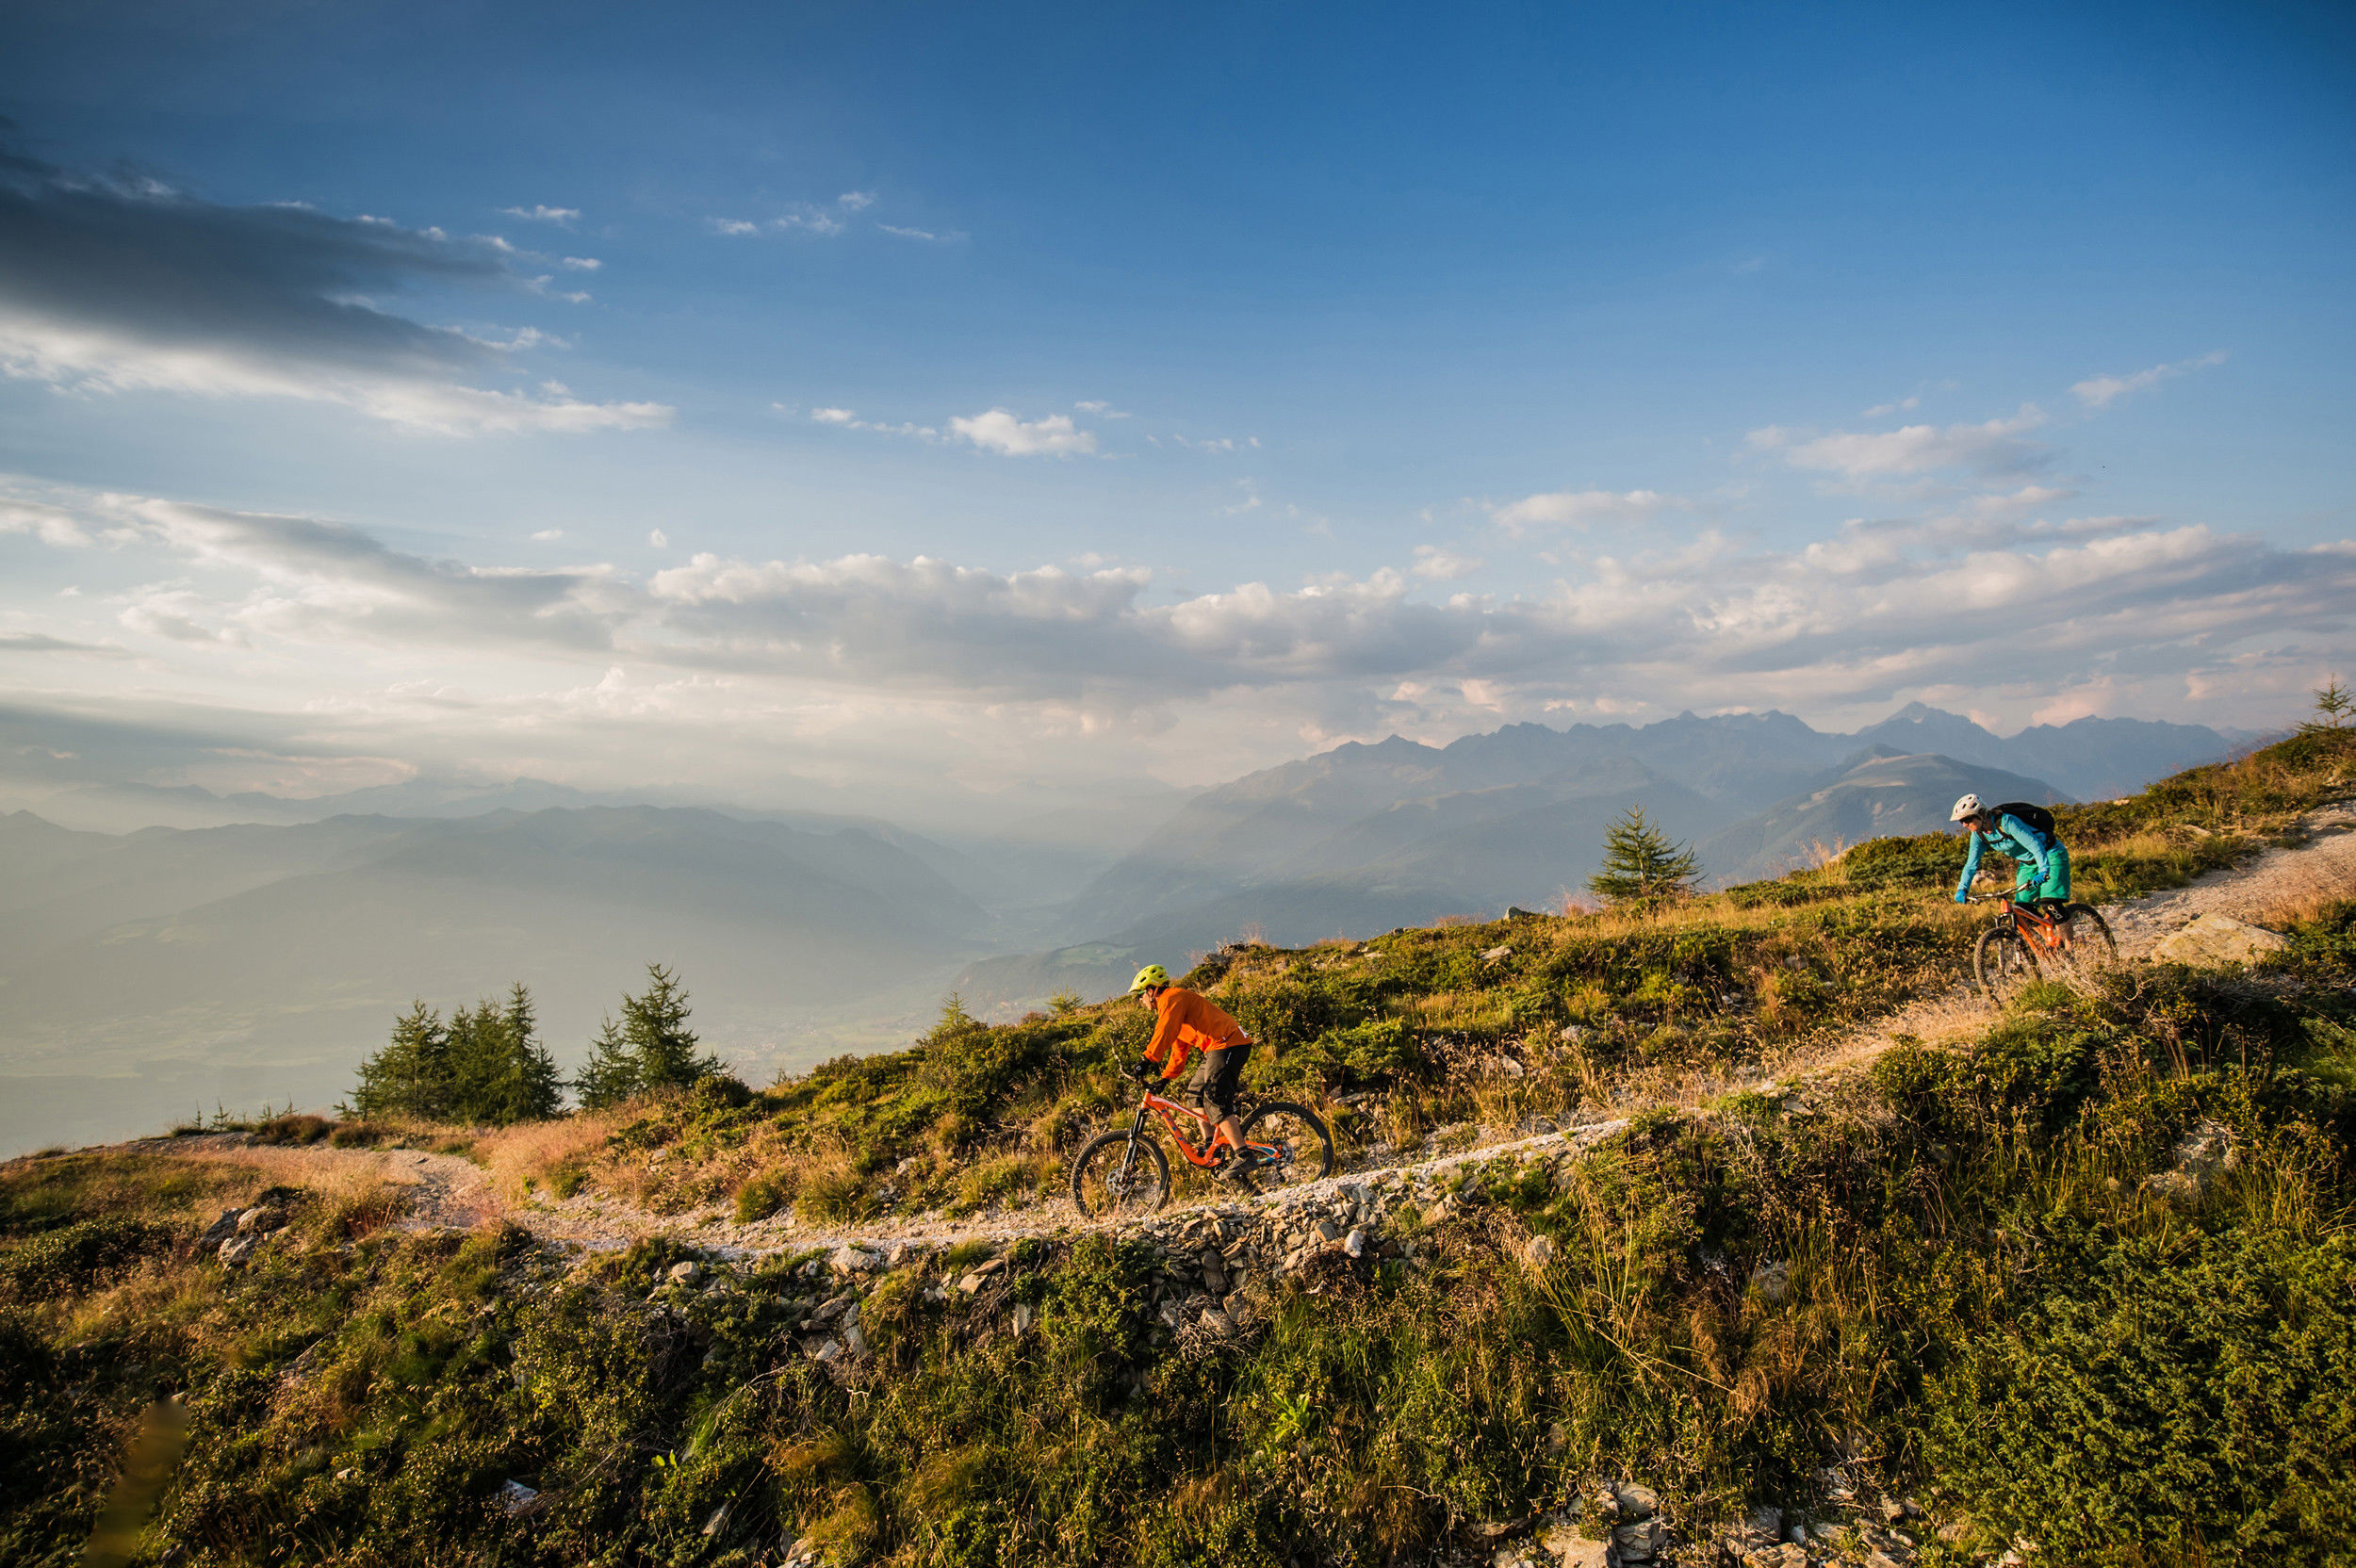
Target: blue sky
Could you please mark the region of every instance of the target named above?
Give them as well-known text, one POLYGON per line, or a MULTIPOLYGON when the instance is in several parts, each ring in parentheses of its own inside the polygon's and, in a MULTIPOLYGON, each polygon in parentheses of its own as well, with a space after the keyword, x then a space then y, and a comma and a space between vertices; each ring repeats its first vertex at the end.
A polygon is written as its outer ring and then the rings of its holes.
POLYGON ((2092 712, 2262 725, 2355 651, 2356 463, 2349 455, 2356 28, 2332 8, 1466 8, 692 7, 31 4, 0 15, 0 103, 14 160, 0 251, 0 703, 147 737, 146 777, 310 792, 423 769, 783 798, 801 787, 997 792, 1105 779, 1203 782, 1344 739, 1766 706, 1848 725, 1919 696, 2005 727, 2092 712))

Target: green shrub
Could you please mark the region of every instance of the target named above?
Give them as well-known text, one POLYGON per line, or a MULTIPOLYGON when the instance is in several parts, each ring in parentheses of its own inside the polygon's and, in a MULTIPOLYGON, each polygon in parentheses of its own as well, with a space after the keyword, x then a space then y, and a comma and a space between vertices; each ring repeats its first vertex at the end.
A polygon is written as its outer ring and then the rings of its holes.
POLYGON ((739 1190, 735 1201, 735 1214, 739 1222, 750 1222, 767 1217, 791 1202, 794 1195, 794 1184, 792 1171, 780 1168, 772 1168, 759 1173, 747 1180, 739 1190))
POLYGON ((1404 1020, 1386 1016, 1326 1031, 1311 1042, 1288 1052, 1263 1048, 1250 1066, 1254 1085, 1313 1085, 1333 1091, 1382 1083, 1413 1070, 1420 1062, 1420 1054, 1404 1020))
POLYGON ((2287 932, 2290 946, 2277 962, 2282 967, 2341 985, 2356 984, 2356 900, 2344 900, 2329 905, 2311 919, 2294 923, 2287 932))
POLYGON ((1029 1156, 1010 1155, 978 1162, 967 1169, 957 1181, 956 1199, 948 1211, 954 1215, 968 1215, 990 1205, 1030 1197, 1039 1189, 1036 1162, 1029 1156))
POLYGON ((311 1145, 330 1138, 336 1125, 320 1116, 304 1114, 281 1117, 263 1123, 252 1135, 254 1143, 267 1145, 311 1145))
POLYGON ((1956 1367, 1933 1383, 1924 1428, 1931 1467, 2001 1539, 2024 1534, 2054 1561, 2139 1563, 2153 1558, 2318 1565, 2345 1560, 2348 1520, 2356 1517, 2356 1249, 2346 1236, 2311 1244, 2292 1234, 2248 1231, 2227 1235, 2142 1236, 2057 1246, 2044 1263, 2049 1288, 2013 1321, 1973 1338, 1956 1367))
POLYGON ((169 1227, 119 1215, 106 1215, 74 1223, 29 1238, 0 1257, 0 1274, 12 1293, 25 1299, 47 1295, 76 1296, 168 1244, 175 1234, 169 1227))
POLYGON ((1952 889, 1959 878, 1966 857, 1966 843, 1958 834, 1936 833, 1871 840, 1849 850, 1841 860, 1841 872, 1850 889, 1869 890, 1890 888, 1922 889, 1952 889))

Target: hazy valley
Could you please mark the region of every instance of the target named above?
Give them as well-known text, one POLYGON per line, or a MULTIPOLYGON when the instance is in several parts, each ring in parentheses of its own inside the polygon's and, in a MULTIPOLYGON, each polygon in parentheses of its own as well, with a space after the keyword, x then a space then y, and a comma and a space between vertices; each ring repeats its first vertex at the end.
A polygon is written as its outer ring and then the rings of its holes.
POLYGON ((1179 963, 1247 930, 1287 943, 1559 905, 1595 872, 1606 825, 1632 805, 1698 848, 1714 885, 1777 874, 1863 838, 1931 831, 1960 791, 2057 801, 2095 796, 2225 752, 2240 738, 2193 727, 2093 720, 2004 738, 1918 704, 1862 732, 1825 735, 1785 714, 1684 717, 1646 727, 1513 727, 1436 747, 1398 739, 1343 746, 1190 796, 1169 794, 949 841, 867 818, 604 802, 531 780, 496 788, 419 782, 308 802, 117 782, 54 793, 0 820, 1 1151, 126 1135, 216 1108, 331 1104, 398 1010, 418 997, 444 1007, 528 984, 566 1065, 650 960, 679 966, 707 1043, 755 1081, 840 1054, 902 1044, 952 989, 983 1016, 1009 1017, 1066 990, 1092 1001, 1120 989, 1145 955, 1179 963), (54 823, 136 820, 141 812, 176 824, 106 834, 54 823))

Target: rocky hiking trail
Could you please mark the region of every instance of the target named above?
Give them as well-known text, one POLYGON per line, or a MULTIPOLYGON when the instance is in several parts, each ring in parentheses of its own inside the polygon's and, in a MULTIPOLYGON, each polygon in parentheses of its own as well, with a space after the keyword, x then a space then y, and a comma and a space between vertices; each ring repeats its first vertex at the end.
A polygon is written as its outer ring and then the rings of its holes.
MULTIPOLYGON (((604 1194, 518 1199, 501 1189, 491 1173, 464 1156, 414 1151, 254 1146, 239 1133, 143 1141, 136 1149, 250 1162, 290 1184, 384 1183, 405 1190, 410 1228, 463 1230, 504 1220, 566 1249, 604 1251, 668 1234, 722 1255, 750 1260, 778 1253, 855 1248, 879 1257, 979 1241, 1002 1246, 1022 1238, 1129 1228, 1161 1235, 1219 1220, 1233 1240, 1247 1226, 1290 1239, 1279 1256, 1301 1252, 1306 1236, 1339 1245, 1413 1196, 1427 1215, 1443 1180, 1469 1163, 1551 1158, 1590 1146, 1623 1127, 1626 1116, 1561 1128, 1540 1118, 1518 1129, 1444 1128, 1416 1151, 1377 1149, 1354 1161, 1344 1157, 1334 1176, 1260 1196, 1235 1190, 1138 1221, 1089 1221, 1063 1196, 1031 1207, 956 1220, 919 1217, 852 1225, 805 1225, 787 1216, 740 1223, 722 1206, 658 1216, 604 1194)), ((2297 900, 2356 893, 2356 805, 2340 804, 2309 813, 2297 824, 2293 847, 2273 847, 2188 885, 2104 906, 2124 962, 2148 956, 2174 938, 2180 947, 2217 932, 2228 946, 2264 948, 2268 933, 2236 936, 2235 926, 2297 900)), ((1936 1044, 1985 1026, 1988 1008, 1968 980, 1790 1057, 1772 1073, 1741 1081, 1695 1084, 1675 1102, 1689 1103, 1734 1089, 1789 1093, 1816 1079, 1855 1070, 1904 1037, 1936 1044)))

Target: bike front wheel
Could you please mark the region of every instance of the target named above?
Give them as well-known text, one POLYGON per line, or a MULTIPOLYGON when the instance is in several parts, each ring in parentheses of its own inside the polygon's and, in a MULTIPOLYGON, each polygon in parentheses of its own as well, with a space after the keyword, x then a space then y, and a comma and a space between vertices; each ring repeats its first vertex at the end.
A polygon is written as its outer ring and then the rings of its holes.
POLYGON ((2026 940, 2008 923, 1993 926, 1980 937, 1974 952, 1974 972, 1980 990, 1989 1001, 2000 1004, 2040 976, 2037 958, 2026 940))
POLYGON ((1170 1195, 1170 1179, 1166 1157, 1153 1138, 1124 1130, 1104 1133, 1086 1145, 1076 1155, 1071 1172, 1071 1192, 1082 1215, 1091 1218, 1139 1218, 1161 1210, 1170 1195))
POLYGON ((1259 1105, 1242 1123, 1245 1144, 1268 1146, 1277 1152, 1273 1161, 1250 1168, 1242 1174, 1242 1182, 1254 1192, 1273 1192, 1331 1175, 1335 1162, 1331 1134, 1320 1119, 1302 1105, 1278 1102, 1259 1105))

